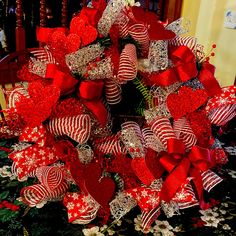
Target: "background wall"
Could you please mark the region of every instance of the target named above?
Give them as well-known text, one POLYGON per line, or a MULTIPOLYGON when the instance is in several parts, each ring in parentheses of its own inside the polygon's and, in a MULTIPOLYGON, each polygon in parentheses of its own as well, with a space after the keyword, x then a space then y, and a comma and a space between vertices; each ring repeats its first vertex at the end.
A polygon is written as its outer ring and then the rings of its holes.
POLYGON ((193 35, 198 38, 198 42, 204 45, 206 52, 210 50, 213 43, 216 43, 217 47, 215 51, 216 57, 211 58, 211 62, 216 66, 216 77, 222 86, 233 85, 236 74, 236 29, 232 29, 224 28, 224 16, 227 10, 231 10, 236 11, 236 0, 184 0, 182 10, 182 16, 190 20, 191 22, 191 31, 187 34, 193 35))

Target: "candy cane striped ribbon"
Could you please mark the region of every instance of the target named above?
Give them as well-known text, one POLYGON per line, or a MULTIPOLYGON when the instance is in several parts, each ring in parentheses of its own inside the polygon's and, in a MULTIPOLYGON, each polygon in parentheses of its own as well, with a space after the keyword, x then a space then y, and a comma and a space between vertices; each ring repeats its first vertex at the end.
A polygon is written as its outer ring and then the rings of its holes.
POLYGON ((211 123, 215 124, 219 126, 225 125, 229 120, 233 119, 236 115, 236 104, 232 104, 234 105, 229 105, 220 107, 213 110, 208 116, 209 120, 210 118, 211 123))
POLYGON ((139 42, 138 43, 141 47, 142 56, 146 56, 148 55, 149 47, 149 36, 147 28, 144 24, 137 23, 139 24, 135 24, 129 27, 128 31, 129 33, 135 41, 139 42))
POLYGON ((41 183, 43 185, 50 191, 55 189, 63 182, 64 178, 64 176, 62 171, 60 168, 51 166, 44 166, 36 169, 36 175, 38 179, 41 183))
POLYGON ((45 48, 41 48, 31 51, 31 52, 36 59, 42 61, 42 62, 46 62, 55 64, 56 62, 56 61, 51 52, 50 51, 48 46, 43 47, 45 48))
POLYGON ((174 39, 170 40, 169 39, 169 44, 175 46, 179 46, 183 45, 188 47, 190 50, 194 51, 197 43, 197 38, 190 36, 176 36, 174 39))
POLYGON ((120 56, 118 78, 121 84, 124 83, 128 82, 127 81, 135 79, 135 78, 137 74, 137 58, 136 47, 132 44, 127 44, 124 48, 120 56))
POLYGON ((119 135, 114 135, 96 140, 94 147, 101 152, 105 154, 106 154, 110 153, 115 155, 120 154, 125 152, 124 148, 121 146, 121 142, 119 138, 120 135, 118 134, 119 135))
POLYGON ((188 150, 197 143, 197 139, 190 126, 188 122, 185 117, 182 117, 174 122, 173 128, 177 138, 182 140, 185 145, 187 150, 188 150))
POLYGON ((203 172, 201 176, 202 176, 203 186, 206 191, 210 192, 212 188, 213 188, 223 180, 223 179, 216 174, 210 170, 206 170, 208 171, 203 172))
POLYGON ((148 148, 150 148, 154 150, 159 153, 159 152, 163 150, 163 147, 159 139, 158 138, 152 131, 149 127, 145 127, 147 128, 142 129, 142 135, 145 143, 145 147, 148 148))
POLYGON ((153 132, 159 139, 164 147, 167 149, 167 140, 171 138, 176 138, 176 137, 170 122, 168 118, 164 117, 157 117, 150 123, 150 127, 153 132))
POLYGON ((142 212, 141 217, 142 227, 144 231, 149 229, 151 225, 157 218, 160 214, 160 206, 159 206, 155 208, 154 208, 150 211, 149 212, 143 211, 142 212))
POLYGON ((59 118, 55 118, 50 120, 48 125, 47 127, 49 131, 55 135, 61 136, 62 135, 66 135, 68 136, 77 142, 81 144, 85 143, 88 139, 90 135, 91 129, 91 120, 89 116, 90 115, 79 115, 75 116, 59 118))
POLYGON ((107 103, 111 105, 118 104, 121 100, 121 93, 122 91, 120 85, 114 82, 113 80, 109 79, 110 80, 106 80, 105 85, 105 91, 106 99, 107 103))
POLYGON ((29 186, 22 189, 20 194, 22 198, 23 202, 24 202, 31 207, 33 207, 39 205, 48 201, 57 199, 59 198, 67 191, 68 187, 67 183, 63 182, 57 187, 57 188, 52 191, 49 191, 44 185, 40 184, 29 186))

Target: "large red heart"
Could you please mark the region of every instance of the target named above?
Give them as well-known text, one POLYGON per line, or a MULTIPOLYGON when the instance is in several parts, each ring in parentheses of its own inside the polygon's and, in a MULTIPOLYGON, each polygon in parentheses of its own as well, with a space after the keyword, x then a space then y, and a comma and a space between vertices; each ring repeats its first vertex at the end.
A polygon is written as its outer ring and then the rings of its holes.
POLYGON ((189 87, 184 86, 179 90, 178 94, 174 93, 170 94, 167 98, 167 105, 170 112, 173 118, 176 120, 184 116, 189 113, 191 113, 196 110, 200 107, 206 102, 208 97, 206 92, 202 89, 193 90, 189 87))
POLYGON ((148 150, 145 157, 145 161, 148 168, 151 172, 155 178, 155 179, 159 179, 163 173, 164 169, 159 162, 159 159, 157 153, 153 150, 152 149, 148 149, 148 150))
POLYGON ((101 180, 101 169, 98 163, 91 163, 86 167, 85 176, 84 174, 85 183, 85 187, 90 195, 99 203, 102 207, 107 208, 110 201, 111 200, 115 190, 115 185, 114 181, 111 178, 107 177, 103 177, 101 180))
POLYGON ((96 29, 97 28, 95 28, 92 26, 89 25, 85 27, 85 29, 80 36, 81 36, 82 44, 84 46, 91 44, 94 40, 95 41, 98 35, 98 33, 96 29))
POLYGON ((150 171, 147 166, 144 158, 134 158, 132 161, 131 165, 136 175, 144 184, 149 186, 155 179, 155 178, 150 171))

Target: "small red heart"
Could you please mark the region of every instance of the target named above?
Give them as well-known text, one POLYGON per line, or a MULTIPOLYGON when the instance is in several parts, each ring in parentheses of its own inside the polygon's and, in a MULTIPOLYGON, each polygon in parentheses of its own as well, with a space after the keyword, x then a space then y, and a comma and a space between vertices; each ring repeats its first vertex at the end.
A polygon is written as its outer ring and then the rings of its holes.
POLYGON ((154 150, 150 149, 148 149, 148 150, 145 157, 145 161, 148 168, 151 172, 154 175, 155 179, 159 179, 162 175, 164 171, 164 169, 159 162, 159 159, 157 154, 154 150))
POLYGON ((85 187, 90 195, 99 203, 102 207, 107 208, 108 204, 112 198, 115 190, 115 184, 113 180, 111 178, 107 177, 100 179, 101 175, 101 169, 98 163, 91 163, 86 167, 85 176, 84 174, 85 183, 85 187))
POLYGON ((81 36, 82 44, 84 46, 91 44, 94 40, 95 41, 98 35, 98 33, 96 29, 97 28, 95 28, 92 26, 89 25, 85 27, 85 29, 80 36, 81 36))
POLYGON ((132 161, 131 165, 136 175, 144 184, 149 186, 155 179, 151 172, 148 168, 145 162, 145 159, 143 158, 134 158, 132 161))
POLYGON ((176 120, 184 116, 189 113, 191 113, 196 110, 200 107, 206 102, 208 97, 206 92, 202 89, 193 90, 189 87, 183 86, 178 92, 178 94, 174 93, 170 94, 167 98, 167 105, 170 112, 173 118, 176 120))
POLYGON ((65 46, 68 53, 71 53, 76 51, 80 48, 81 42, 80 36, 76 34, 71 34, 73 33, 69 34, 66 38, 65 46))

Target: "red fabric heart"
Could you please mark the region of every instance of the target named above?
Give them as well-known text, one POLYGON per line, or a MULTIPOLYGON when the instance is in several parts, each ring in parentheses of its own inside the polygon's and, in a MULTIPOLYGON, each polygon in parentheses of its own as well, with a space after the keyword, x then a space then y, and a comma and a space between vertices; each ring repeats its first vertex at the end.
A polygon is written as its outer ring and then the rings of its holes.
POLYGON ((206 102, 208 97, 206 92, 202 89, 193 90, 189 87, 183 87, 179 90, 178 94, 174 93, 170 94, 167 99, 167 105, 170 112, 173 118, 176 120, 180 118, 189 113, 191 113, 196 110, 206 102))
POLYGON ((86 167, 85 180, 85 186, 90 195, 103 207, 105 208, 107 207, 110 200, 111 200, 115 190, 115 185, 114 181, 110 178, 109 177, 105 177, 100 180, 101 174, 101 169, 98 163, 91 163, 86 167))
POLYGON ((131 165, 137 177, 146 185, 150 185, 155 179, 155 178, 150 171, 147 166, 144 158, 134 158, 132 161, 131 165))
POLYGON ((94 41, 95 41, 98 35, 98 33, 96 29, 96 28, 93 27, 93 26, 87 25, 89 26, 86 26, 84 31, 83 31, 81 35, 82 45, 85 46, 90 44, 94 41))
POLYGON ((76 34, 70 33, 72 34, 69 34, 66 38, 65 47, 68 53, 71 53, 76 51, 80 48, 81 42, 80 36, 76 34))
POLYGON ((164 169, 159 162, 159 159, 156 152, 154 150, 150 149, 149 148, 145 157, 145 161, 148 168, 151 172, 155 178, 155 179, 159 179, 163 173, 164 169))

